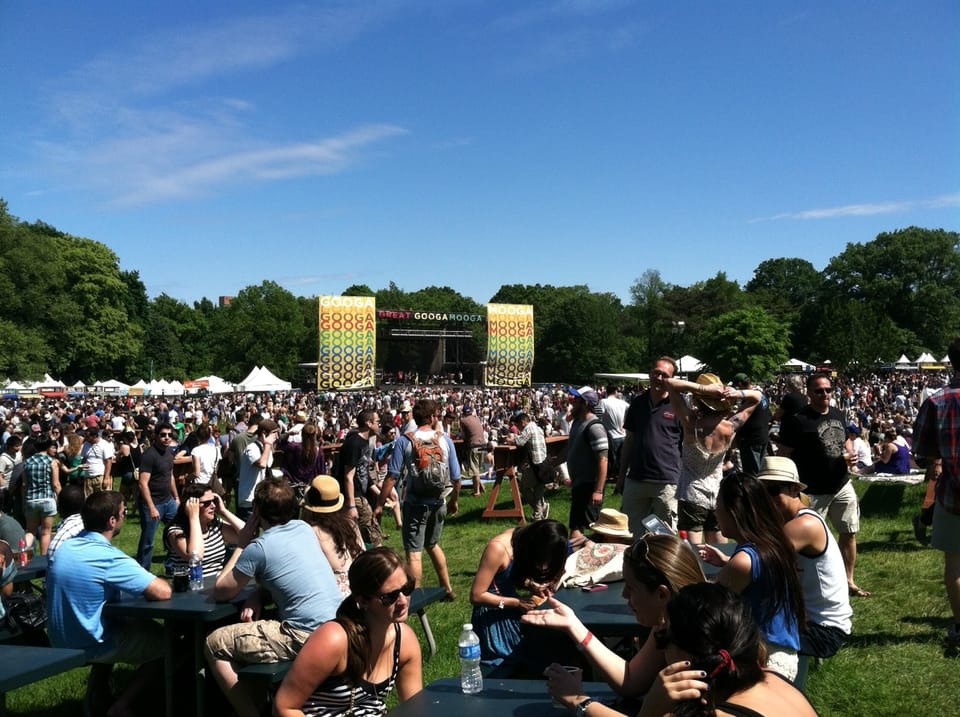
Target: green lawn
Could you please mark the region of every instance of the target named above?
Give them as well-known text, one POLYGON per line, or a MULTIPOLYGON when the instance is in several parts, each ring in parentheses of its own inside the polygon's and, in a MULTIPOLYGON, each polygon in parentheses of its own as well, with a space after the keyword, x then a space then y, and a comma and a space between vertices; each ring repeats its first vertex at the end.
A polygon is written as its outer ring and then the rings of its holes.
MULTIPOLYGON (((854 637, 840 653, 812 671, 807 682, 807 693, 820 715, 842 717, 924 714, 955 714, 958 661, 944 656, 941 640, 948 625, 949 613, 942 583, 942 557, 939 552, 917 545, 909 522, 922 497, 922 486, 901 486, 858 483, 863 513, 856 581, 874 594, 871 598, 854 600, 854 637)), ((443 543, 458 598, 456 602, 434 604, 428 612, 440 653, 424 664, 424 682, 457 674, 456 640, 462 623, 471 619, 467 594, 482 548, 489 537, 513 523, 509 521, 481 521, 482 500, 465 495, 461 500, 461 513, 447 521, 443 543)), ((87 669, 80 669, 10 693, 7 702, 10 715, 74 716, 78 713, 87 669)), ((565 492, 559 491, 548 497, 552 506, 551 517, 565 521, 568 505, 565 492)), ((116 542, 129 553, 135 552, 138 529, 134 522, 116 542)), ((400 548, 399 533, 386 516, 387 544, 400 548)), ((425 559, 425 583, 436 582, 429 561, 425 559)), ((606 504, 616 508, 617 500, 608 496, 606 504)), ((418 632, 420 624, 415 619, 410 622, 418 632)))

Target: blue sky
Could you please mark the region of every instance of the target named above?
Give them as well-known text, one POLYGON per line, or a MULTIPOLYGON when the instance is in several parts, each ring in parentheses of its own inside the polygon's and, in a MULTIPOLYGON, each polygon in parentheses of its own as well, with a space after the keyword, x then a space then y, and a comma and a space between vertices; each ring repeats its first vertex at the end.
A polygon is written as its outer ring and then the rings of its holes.
POLYGON ((103 242, 117 252, 122 269, 138 269, 151 297, 163 293, 185 301, 228 295, 269 278, 298 295, 337 294, 353 283, 408 289, 446 284, 483 304, 505 283, 584 284, 629 299, 629 286, 647 269, 658 269, 666 281, 687 286, 723 271, 743 285, 761 260, 801 255, 820 269, 849 244, 909 225, 960 230, 960 4, 955 1, 635 2, 624 0, 518 2, 366 0, 291 4, 242 2, 51 2, 0 3, 0 193, 15 216, 103 242))

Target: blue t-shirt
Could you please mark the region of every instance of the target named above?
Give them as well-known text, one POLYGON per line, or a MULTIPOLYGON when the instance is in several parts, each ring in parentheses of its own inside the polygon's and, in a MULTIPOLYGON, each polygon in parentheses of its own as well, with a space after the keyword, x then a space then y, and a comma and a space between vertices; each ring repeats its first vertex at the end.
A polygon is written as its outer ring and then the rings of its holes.
POLYGON ((788 605, 773 612, 769 619, 764 620, 763 615, 771 610, 769 601, 771 577, 763 569, 756 547, 751 542, 737 545, 735 552, 745 552, 751 559, 751 584, 743 591, 743 597, 747 602, 755 619, 767 642, 774 646, 795 650, 799 650, 799 630, 797 622, 788 605))
POLYGON ((302 520, 292 520, 285 524, 271 527, 245 547, 233 568, 240 573, 256 580, 260 586, 268 590, 275 601, 279 612, 279 619, 300 630, 311 631, 321 624, 333 618, 343 597, 337 585, 333 571, 319 544, 313 529, 302 520))
POLYGON ((141 595, 156 576, 141 567, 135 560, 111 544, 101 533, 85 531, 61 544, 57 551, 56 560, 50 563, 46 577, 46 602, 48 617, 47 630, 52 646, 80 649, 111 647, 111 629, 102 622, 103 606, 109 602, 116 602, 122 594, 141 595))

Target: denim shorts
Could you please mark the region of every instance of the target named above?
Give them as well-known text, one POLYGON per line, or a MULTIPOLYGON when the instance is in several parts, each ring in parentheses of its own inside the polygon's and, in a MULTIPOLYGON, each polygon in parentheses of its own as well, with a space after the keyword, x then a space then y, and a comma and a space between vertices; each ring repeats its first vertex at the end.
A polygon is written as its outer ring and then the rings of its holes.
POLYGON ((57 513, 57 507, 55 498, 40 498, 42 499, 27 500, 25 503, 24 513, 25 517, 35 517, 42 518, 55 516, 57 513))

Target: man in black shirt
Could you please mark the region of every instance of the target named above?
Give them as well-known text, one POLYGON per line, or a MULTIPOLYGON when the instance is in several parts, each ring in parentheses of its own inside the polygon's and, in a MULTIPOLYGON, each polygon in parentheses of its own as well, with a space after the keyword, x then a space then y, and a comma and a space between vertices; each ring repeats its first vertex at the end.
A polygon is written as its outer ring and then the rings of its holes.
MULTIPOLYGON (((743 473, 758 475, 765 455, 769 436, 769 428, 771 416, 769 408, 769 402, 766 395, 762 395, 760 402, 737 432, 735 440, 739 450, 743 473)), ((732 380, 733 386, 741 390, 749 390, 754 389, 751 379, 745 373, 737 373, 732 380)))
POLYGON ((653 512, 670 527, 676 526, 677 512, 676 486, 680 475, 683 432, 678 418, 672 409, 664 379, 673 377, 676 372, 676 363, 672 358, 664 356, 657 359, 650 371, 650 388, 632 400, 624 418, 625 435, 617 479, 617 490, 622 493, 621 510, 628 515, 630 531, 635 535, 643 534, 642 519, 653 512))
POLYGON ((797 467, 801 482, 806 483, 811 507, 830 521, 839 534, 838 541, 844 563, 850 596, 867 597, 870 593, 857 586, 854 580, 854 570, 856 559, 856 534, 859 528, 859 506, 857 496, 849 477, 849 471, 844 447, 846 434, 844 416, 838 409, 829 405, 833 390, 830 376, 825 373, 814 373, 807 379, 807 391, 809 402, 794 415, 785 418, 781 427, 779 455, 792 458, 797 467))
POLYGON ((370 469, 374 452, 370 437, 379 434, 379 414, 370 408, 360 412, 357 417, 357 429, 348 433, 344 439, 340 452, 341 475, 336 476, 341 484, 341 490, 345 498, 345 509, 350 516, 357 520, 364 540, 368 545, 377 546, 382 544, 383 536, 378 522, 374 519, 372 510, 366 498, 370 483, 370 469))

